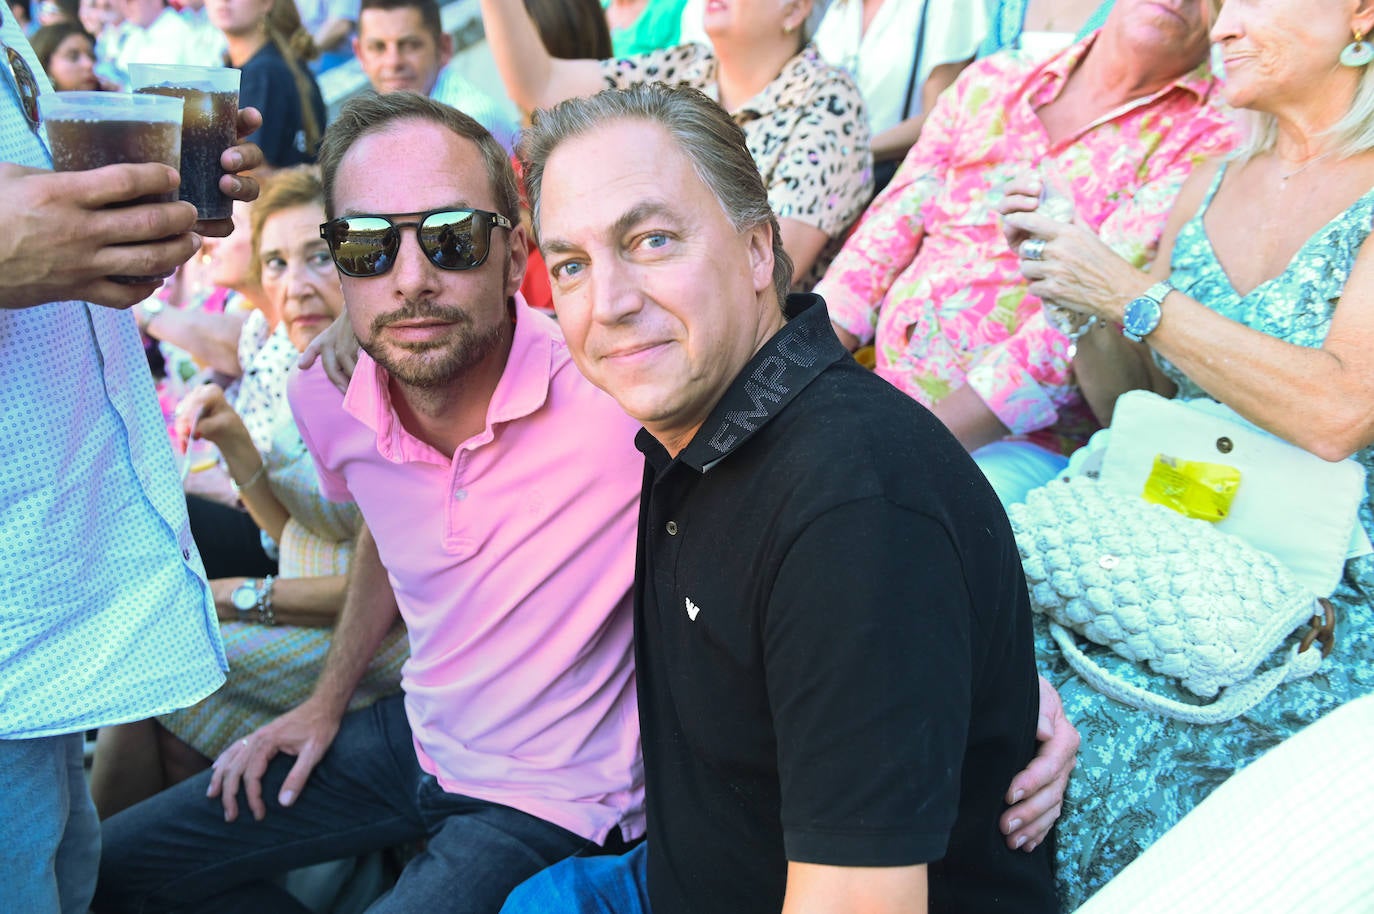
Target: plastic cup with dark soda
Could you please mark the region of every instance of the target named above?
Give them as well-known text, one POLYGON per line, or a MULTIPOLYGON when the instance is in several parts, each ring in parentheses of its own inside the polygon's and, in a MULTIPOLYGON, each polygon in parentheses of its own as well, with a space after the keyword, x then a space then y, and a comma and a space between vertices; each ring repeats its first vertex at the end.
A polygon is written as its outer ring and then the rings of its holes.
MULTIPOLYGON (((160 162, 179 170, 181 162, 182 136, 181 128, 183 104, 181 99, 110 92, 56 92, 40 95, 40 110, 52 151, 54 169, 58 171, 83 171, 115 164, 160 162)), ((143 197, 124 205, 177 201, 177 191, 143 197)), ((158 282, 162 277, 112 276, 113 281, 131 284, 158 282)))
POLYGON ((198 218, 203 221, 221 221, 225 230, 230 227, 232 200, 218 190, 219 181, 224 172, 220 164, 221 154, 236 142, 240 71, 235 68, 134 64, 129 67, 132 88, 136 93, 183 98, 182 146, 180 198, 197 206, 198 218))

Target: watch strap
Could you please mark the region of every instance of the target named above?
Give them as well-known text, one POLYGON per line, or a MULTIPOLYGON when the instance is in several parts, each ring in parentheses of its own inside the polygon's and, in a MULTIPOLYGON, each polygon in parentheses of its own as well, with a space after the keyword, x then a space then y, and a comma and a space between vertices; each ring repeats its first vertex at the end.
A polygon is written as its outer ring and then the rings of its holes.
POLYGON ((1150 287, 1143 293, 1142 297, 1148 298, 1161 305, 1168 293, 1176 290, 1170 279, 1167 278, 1156 283, 1150 287))

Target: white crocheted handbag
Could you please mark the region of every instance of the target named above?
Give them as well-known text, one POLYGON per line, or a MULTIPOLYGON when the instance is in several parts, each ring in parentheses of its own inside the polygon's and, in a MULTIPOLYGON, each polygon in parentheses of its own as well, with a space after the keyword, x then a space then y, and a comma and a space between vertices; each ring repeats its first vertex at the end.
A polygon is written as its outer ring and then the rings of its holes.
POLYGON ((1221 723, 1251 709, 1283 681, 1313 674, 1332 645, 1334 620, 1330 605, 1302 585, 1281 561, 1208 523, 1119 492, 1084 476, 1053 482, 1031 492, 1025 503, 1008 508, 1035 610, 1049 616, 1051 632, 1071 667, 1094 688, 1128 705, 1194 723, 1221 723), (1202 706, 1166 697, 1131 683, 1093 660, 1076 644, 1075 633, 1166 676, 1177 678, 1192 694, 1217 700, 1202 706), (1291 645, 1285 659, 1256 676, 1259 665, 1309 620, 1314 627, 1300 643, 1291 645), (1319 639, 1323 650, 1309 649, 1319 639))

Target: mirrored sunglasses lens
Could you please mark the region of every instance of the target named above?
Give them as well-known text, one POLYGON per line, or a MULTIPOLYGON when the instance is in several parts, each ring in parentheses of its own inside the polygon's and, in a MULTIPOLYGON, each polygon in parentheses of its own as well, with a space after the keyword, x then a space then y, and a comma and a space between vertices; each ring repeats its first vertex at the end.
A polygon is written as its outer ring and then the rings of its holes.
POLYGON ((352 276, 373 276, 386 272, 393 264, 398 244, 398 232, 387 220, 375 217, 353 217, 336 221, 331 231, 330 246, 335 262, 342 271, 352 276))
POLYGON ((470 211, 451 211, 431 215, 425 219, 419 230, 421 244, 432 263, 446 270, 464 270, 473 268, 485 260, 489 238, 489 226, 479 215, 470 211))

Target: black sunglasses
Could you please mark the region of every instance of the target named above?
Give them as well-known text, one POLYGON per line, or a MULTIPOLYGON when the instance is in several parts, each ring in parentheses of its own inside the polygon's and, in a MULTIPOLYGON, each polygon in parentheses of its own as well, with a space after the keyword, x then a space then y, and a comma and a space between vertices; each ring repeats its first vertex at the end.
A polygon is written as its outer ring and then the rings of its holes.
POLYGON ((418 242, 428 261, 442 270, 463 271, 479 267, 487 258, 493 226, 511 230, 514 224, 506 217, 494 212, 472 209, 452 209, 423 213, 417 221, 400 221, 388 215, 360 215, 341 217, 322 224, 319 233, 327 243, 334 262, 343 274, 353 277, 373 277, 385 274, 394 263, 399 249, 401 228, 415 227, 418 242))
POLYGON ((31 128, 37 132, 39 124, 39 109, 38 105, 39 87, 32 71, 22 56, 14 48, 3 44, 7 61, 16 85, 23 112, 31 128))

